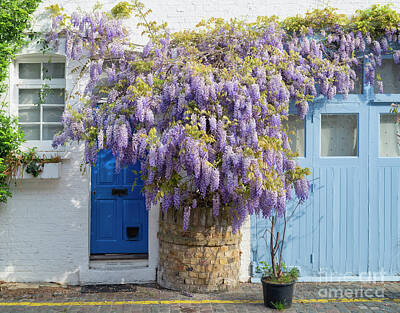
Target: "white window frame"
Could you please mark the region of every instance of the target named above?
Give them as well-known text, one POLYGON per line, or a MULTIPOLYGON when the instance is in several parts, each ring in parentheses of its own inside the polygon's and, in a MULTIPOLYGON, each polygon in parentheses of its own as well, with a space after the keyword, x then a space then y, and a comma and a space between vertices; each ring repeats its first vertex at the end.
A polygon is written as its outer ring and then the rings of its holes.
MULTIPOLYGON (((65 56, 57 55, 29 54, 27 55, 23 55, 17 56, 10 69, 10 114, 18 117, 19 99, 19 88, 28 89, 41 89, 45 83, 50 89, 64 89, 67 94, 67 65, 65 56), (43 76, 39 79, 19 79, 19 64, 24 63, 65 63, 65 79, 43 79, 43 76)), ((56 149, 52 148, 52 140, 28 140, 23 143, 22 148, 37 148, 37 151, 42 152, 48 152, 66 151, 62 146, 56 149)), ((65 107, 66 103, 62 104, 42 104, 40 110, 40 121, 35 123, 25 123, 28 124, 37 124, 41 125, 40 133, 42 137, 42 125, 61 125, 61 122, 43 122, 43 107, 65 107)), ((43 65, 41 67, 41 76, 42 72, 43 65)))

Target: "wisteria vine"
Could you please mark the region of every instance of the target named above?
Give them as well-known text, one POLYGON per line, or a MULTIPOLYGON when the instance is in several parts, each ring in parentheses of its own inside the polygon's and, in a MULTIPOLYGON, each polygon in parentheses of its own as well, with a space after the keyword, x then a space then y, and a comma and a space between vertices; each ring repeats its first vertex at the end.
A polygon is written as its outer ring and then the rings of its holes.
POLYGON ((258 213, 265 217, 284 215, 287 202, 295 195, 300 202, 306 200, 309 192, 308 170, 299 167, 291 150, 284 121, 288 119, 289 103, 295 103, 299 118, 304 118, 313 99, 320 94, 330 99, 339 94, 346 96, 353 90, 357 71, 363 61, 366 65, 366 79, 369 84, 374 84, 376 67, 380 65, 383 54, 392 53, 395 63, 399 63, 400 51, 393 49, 400 40, 399 27, 388 28, 380 39, 362 30, 349 29, 336 23, 322 23, 314 29, 306 25, 296 31, 269 18, 260 18, 254 23, 236 20, 226 21, 215 19, 200 24, 198 29, 170 34, 146 22, 151 41, 140 51, 128 41, 128 33, 121 21, 108 14, 96 12, 89 13, 56 14, 46 40, 55 47, 61 44, 60 38, 65 38, 65 55, 71 60, 88 60, 80 69, 91 77, 80 95, 86 100, 81 108, 68 107, 62 118, 64 130, 54 138, 54 146, 63 145, 69 140, 85 142, 85 163, 94 163, 99 150, 110 149, 116 157, 118 168, 140 161, 147 208, 160 202, 163 211, 178 210, 183 215, 185 231, 189 228, 191 211, 196 208, 212 210, 214 217, 224 214, 231 217, 233 230, 237 231, 248 214, 258 213))

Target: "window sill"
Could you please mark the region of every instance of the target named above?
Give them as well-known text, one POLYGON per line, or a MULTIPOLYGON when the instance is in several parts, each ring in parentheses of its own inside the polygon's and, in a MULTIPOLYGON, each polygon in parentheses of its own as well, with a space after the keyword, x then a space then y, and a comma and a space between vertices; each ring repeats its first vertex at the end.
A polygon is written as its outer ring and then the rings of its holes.
POLYGON ((34 177, 33 175, 26 173, 25 168, 23 173, 22 174, 19 172, 17 176, 17 179, 22 180, 43 179, 58 179, 60 178, 61 170, 61 163, 45 163, 43 167, 43 171, 38 175, 40 176, 34 177))
POLYGON ((43 141, 33 140, 31 141, 27 141, 22 144, 22 150, 26 151, 30 149, 34 148, 38 155, 42 158, 47 158, 47 159, 55 157, 59 157, 63 160, 71 158, 71 154, 66 147, 59 147, 55 149, 52 146, 52 142, 50 141, 43 141))

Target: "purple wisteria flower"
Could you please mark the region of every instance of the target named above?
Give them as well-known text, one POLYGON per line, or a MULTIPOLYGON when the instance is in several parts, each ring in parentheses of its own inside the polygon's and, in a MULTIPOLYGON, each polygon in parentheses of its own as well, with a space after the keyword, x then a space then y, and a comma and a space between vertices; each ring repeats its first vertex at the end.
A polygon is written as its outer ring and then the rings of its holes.
POLYGON ((145 188, 146 205, 150 207, 158 202, 164 211, 172 209, 183 216, 183 228, 187 230, 190 223, 190 212, 194 210, 211 210, 215 219, 222 213, 231 214, 233 230, 238 230, 247 216, 256 213, 266 217, 284 214, 289 201, 305 201, 309 193, 308 171, 297 164, 291 151, 284 125, 288 117, 290 103, 294 103, 299 118, 305 118, 316 97, 323 96, 329 100, 340 94, 346 96, 353 90, 360 66, 364 63, 366 84, 375 84, 382 91, 382 81, 376 77, 377 69, 382 63, 382 55, 392 53, 394 62, 400 63, 400 50, 393 49, 400 39, 398 31, 388 30, 382 39, 356 31, 350 32, 337 25, 326 28, 324 38, 320 38, 316 29, 306 29, 304 33, 289 32, 276 23, 269 23, 257 28, 252 23, 232 21, 216 25, 210 24, 199 33, 193 32, 194 40, 189 42, 188 34, 174 35, 160 32, 150 40, 139 54, 129 43, 129 33, 118 20, 97 12, 74 13, 65 22, 62 16, 54 19, 54 24, 47 37, 55 47, 61 36, 65 37, 65 52, 68 59, 88 58, 87 66, 83 68, 89 82, 82 82, 82 107, 73 109, 63 115, 63 131, 54 138, 54 145, 64 144, 69 140, 79 140, 85 143, 85 162, 94 162, 99 149, 110 149, 114 154, 120 167, 140 161, 145 188), (99 89, 102 95, 107 101, 100 102, 99 89))

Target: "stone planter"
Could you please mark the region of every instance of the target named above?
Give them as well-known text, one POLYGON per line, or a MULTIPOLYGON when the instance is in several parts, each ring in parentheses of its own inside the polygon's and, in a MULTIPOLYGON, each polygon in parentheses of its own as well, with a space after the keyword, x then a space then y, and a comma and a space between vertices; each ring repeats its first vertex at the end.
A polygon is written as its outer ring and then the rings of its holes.
POLYGON ((160 224, 158 236, 159 240, 159 264, 157 276, 157 281, 160 286, 174 290, 183 290, 193 292, 209 292, 233 289, 238 286, 240 265, 240 245, 241 237, 240 233, 233 234, 228 218, 219 217, 217 220, 213 218, 211 209, 197 209, 191 211, 190 225, 188 231, 183 231, 182 220, 182 214, 169 209, 167 214, 160 213, 160 224))

